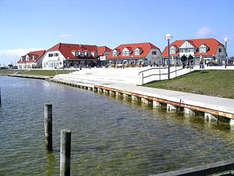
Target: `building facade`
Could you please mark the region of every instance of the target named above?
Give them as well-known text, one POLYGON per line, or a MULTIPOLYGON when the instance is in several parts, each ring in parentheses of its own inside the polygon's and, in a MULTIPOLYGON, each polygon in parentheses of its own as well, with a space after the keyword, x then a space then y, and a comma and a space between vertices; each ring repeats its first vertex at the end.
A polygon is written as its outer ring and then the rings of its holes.
POLYGON ((92 66, 97 65, 97 64, 99 57, 100 57, 104 56, 106 47, 100 47, 99 49, 99 47, 95 45, 94 45, 71 44, 59 43, 47 50, 47 51, 42 62, 42 68, 44 69, 71 68, 69 67, 79 68, 77 67, 92 66))
POLYGON ((152 44, 148 42, 144 43, 138 43, 126 44, 122 44, 117 47, 111 51, 107 57, 108 62, 114 64, 123 64, 130 65, 155 64, 159 64, 161 61, 161 52, 159 48, 152 44))
MULTIPOLYGON (((223 64, 226 58, 227 54, 226 55, 226 50, 223 44, 213 38, 205 38, 203 39, 197 39, 181 40, 177 40, 173 42, 169 45, 170 61, 171 64, 181 64, 181 59, 184 60, 184 59, 188 61, 188 60, 192 58, 193 59, 193 63, 198 64, 199 64, 202 59, 206 63, 211 62, 215 62, 219 65, 223 64)), ((165 63, 167 63, 168 57, 168 47, 167 45, 162 53, 162 57, 163 57, 165 63)))
POLYGON ((42 63, 44 56, 44 55, 46 51, 44 50, 40 50, 38 51, 34 51, 30 52, 23 56, 21 56, 21 59, 17 61, 17 65, 18 69, 27 69, 40 68, 42 67, 42 63))

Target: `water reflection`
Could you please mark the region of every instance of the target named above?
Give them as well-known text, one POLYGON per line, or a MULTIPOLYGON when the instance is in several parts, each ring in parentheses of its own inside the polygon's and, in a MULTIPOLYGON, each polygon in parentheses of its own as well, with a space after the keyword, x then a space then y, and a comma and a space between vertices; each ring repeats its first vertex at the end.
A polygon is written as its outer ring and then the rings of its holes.
POLYGON ((3 92, 3 104, 0 108, 0 158, 0 175, 25 175, 49 175, 51 176, 59 174, 59 152, 60 130, 64 128, 68 128, 72 130, 72 175, 145 175, 154 174, 171 170, 192 167, 205 163, 209 163, 232 158, 234 151, 233 143, 234 139, 233 133, 227 124, 214 122, 207 123, 202 116, 186 117, 181 113, 167 113, 165 107, 155 109, 136 101, 125 100, 121 97, 109 96, 88 91, 38 80, 22 79, 14 78, 0 77, 0 82, 3 92), (45 149, 43 129, 43 104, 49 102, 53 104, 53 118, 54 120, 53 128, 54 153, 47 153, 45 149))

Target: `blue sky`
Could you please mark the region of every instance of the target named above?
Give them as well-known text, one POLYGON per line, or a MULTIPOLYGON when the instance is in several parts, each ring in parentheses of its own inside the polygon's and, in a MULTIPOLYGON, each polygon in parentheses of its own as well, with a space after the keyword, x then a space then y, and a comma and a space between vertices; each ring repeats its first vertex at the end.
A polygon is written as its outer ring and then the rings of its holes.
POLYGON ((104 45, 113 48, 123 43, 147 42, 151 42, 163 50, 166 44, 164 36, 167 32, 173 34, 173 40, 197 38, 213 37, 222 42, 225 36, 229 37, 228 48, 229 57, 234 55, 234 25, 233 21, 234 17, 234 0, 224 0, 220 1, 216 0, 149 0, 120 0, 116 1, 112 0, 25 0, 0 0, 0 64, 14 63, 18 56, 22 55, 31 50, 40 49, 47 49, 59 42, 104 45))

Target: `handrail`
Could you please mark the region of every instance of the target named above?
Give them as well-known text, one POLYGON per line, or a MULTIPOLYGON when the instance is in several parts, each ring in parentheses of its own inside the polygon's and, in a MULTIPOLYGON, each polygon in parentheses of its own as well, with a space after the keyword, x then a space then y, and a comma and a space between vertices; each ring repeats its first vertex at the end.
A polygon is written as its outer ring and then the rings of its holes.
MULTIPOLYGON (((142 71, 137 74, 140 75, 141 73, 141 81, 143 86, 144 82, 144 79, 147 78, 154 76, 159 76, 159 78, 157 79, 161 80, 161 76, 164 75, 168 75, 168 71, 167 73, 161 73, 161 69, 165 69, 169 67, 165 67, 161 68, 152 68, 145 70, 142 71), (155 70, 153 69, 158 70, 159 70, 159 74, 155 73, 149 75, 145 75, 144 77, 144 73, 151 70, 155 70)), ((177 76, 177 72, 181 71, 187 68, 180 68, 172 71, 170 71, 170 74, 176 73, 177 76)), ((193 69, 189 68, 191 72, 191 70, 193 69)))
MULTIPOLYGON (((143 77, 143 78, 147 78, 153 76, 167 75, 169 74, 167 73, 160 73, 158 74, 151 74, 143 77)), ((176 73, 175 72, 183 70, 185 68, 180 68, 182 69, 175 70, 170 72, 170 74, 172 73, 176 73)))
POLYGON ((141 71, 137 74, 139 75, 143 72, 144 72, 156 69, 167 69, 169 67, 155 67, 157 68, 154 67, 152 68, 151 68, 144 70, 141 71))

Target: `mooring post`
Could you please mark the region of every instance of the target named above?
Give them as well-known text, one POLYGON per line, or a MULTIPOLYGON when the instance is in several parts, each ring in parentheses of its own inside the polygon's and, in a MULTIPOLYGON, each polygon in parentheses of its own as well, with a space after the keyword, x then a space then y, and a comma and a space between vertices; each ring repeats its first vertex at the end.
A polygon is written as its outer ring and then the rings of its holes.
POLYGON ((46 147, 48 151, 52 151, 53 150, 52 141, 52 104, 45 104, 44 107, 44 123, 45 133, 45 137, 46 147))
POLYGON ((60 144, 60 176, 70 176, 70 166, 71 150, 71 130, 63 129, 62 131, 61 129, 60 144))
POLYGON ((0 106, 1 104, 1 87, 0 89, 0 106))

